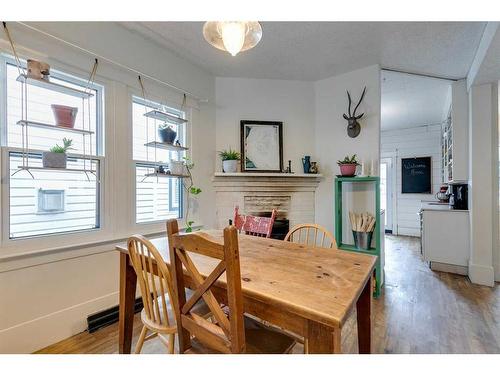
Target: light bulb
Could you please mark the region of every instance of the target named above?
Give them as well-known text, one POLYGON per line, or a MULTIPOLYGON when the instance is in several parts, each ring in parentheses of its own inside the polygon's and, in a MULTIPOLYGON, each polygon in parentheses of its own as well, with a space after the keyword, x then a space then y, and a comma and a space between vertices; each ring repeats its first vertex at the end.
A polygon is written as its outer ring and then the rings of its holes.
POLYGON ((241 50, 243 46, 245 39, 246 31, 246 24, 243 22, 229 21, 231 22, 223 22, 220 27, 220 31, 223 43, 225 48, 232 56, 236 56, 241 50))

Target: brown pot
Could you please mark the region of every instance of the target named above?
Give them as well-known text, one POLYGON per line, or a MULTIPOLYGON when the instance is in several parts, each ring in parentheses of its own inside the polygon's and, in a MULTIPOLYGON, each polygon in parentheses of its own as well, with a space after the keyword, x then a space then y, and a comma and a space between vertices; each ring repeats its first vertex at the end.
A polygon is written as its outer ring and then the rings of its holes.
POLYGON ((70 128, 74 127, 76 116, 79 108, 53 104, 51 106, 55 117, 56 125, 70 128))

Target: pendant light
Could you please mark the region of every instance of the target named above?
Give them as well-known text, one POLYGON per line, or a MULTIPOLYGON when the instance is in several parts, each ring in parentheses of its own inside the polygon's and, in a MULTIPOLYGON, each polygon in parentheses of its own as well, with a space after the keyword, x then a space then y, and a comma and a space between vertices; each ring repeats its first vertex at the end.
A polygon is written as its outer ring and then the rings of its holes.
POLYGON ((213 46, 221 50, 229 52, 232 56, 236 56, 240 52, 253 48, 258 44, 262 36, 262 28, 258 21, 209 21, 204 24, 203 31, 204 39, 213 46))

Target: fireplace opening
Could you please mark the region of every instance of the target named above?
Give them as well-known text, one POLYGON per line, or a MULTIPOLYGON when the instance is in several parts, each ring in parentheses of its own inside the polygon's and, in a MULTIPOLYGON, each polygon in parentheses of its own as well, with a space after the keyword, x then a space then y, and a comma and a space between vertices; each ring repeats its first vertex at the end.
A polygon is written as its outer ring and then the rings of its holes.
MULTIPOLYGON (((285 217, 286 213, 283 212, 279 210, 274 222, 273 227, 270 238, 280 240, 284 240, 289 230, 289 220, 285 217)), ((264 212, 252 212, 251 215, 263 217, 271 217, 272 212, 268 211, 264 212)))

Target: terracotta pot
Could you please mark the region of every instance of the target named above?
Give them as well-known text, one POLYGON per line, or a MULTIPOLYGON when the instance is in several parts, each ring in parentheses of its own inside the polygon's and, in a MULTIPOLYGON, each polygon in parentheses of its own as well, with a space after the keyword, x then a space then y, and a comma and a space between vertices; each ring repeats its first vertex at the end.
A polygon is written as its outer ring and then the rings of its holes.
POLYGON ((60 105, 51 105, 55 118, 57 126, 61 126, 70 128, 74 127, 76 116, 79 108, 60 105))
POLYGON ((340 171, 342 176, 354 176, 356 171, 357 164, 341 164, 340 167, 340 171))

